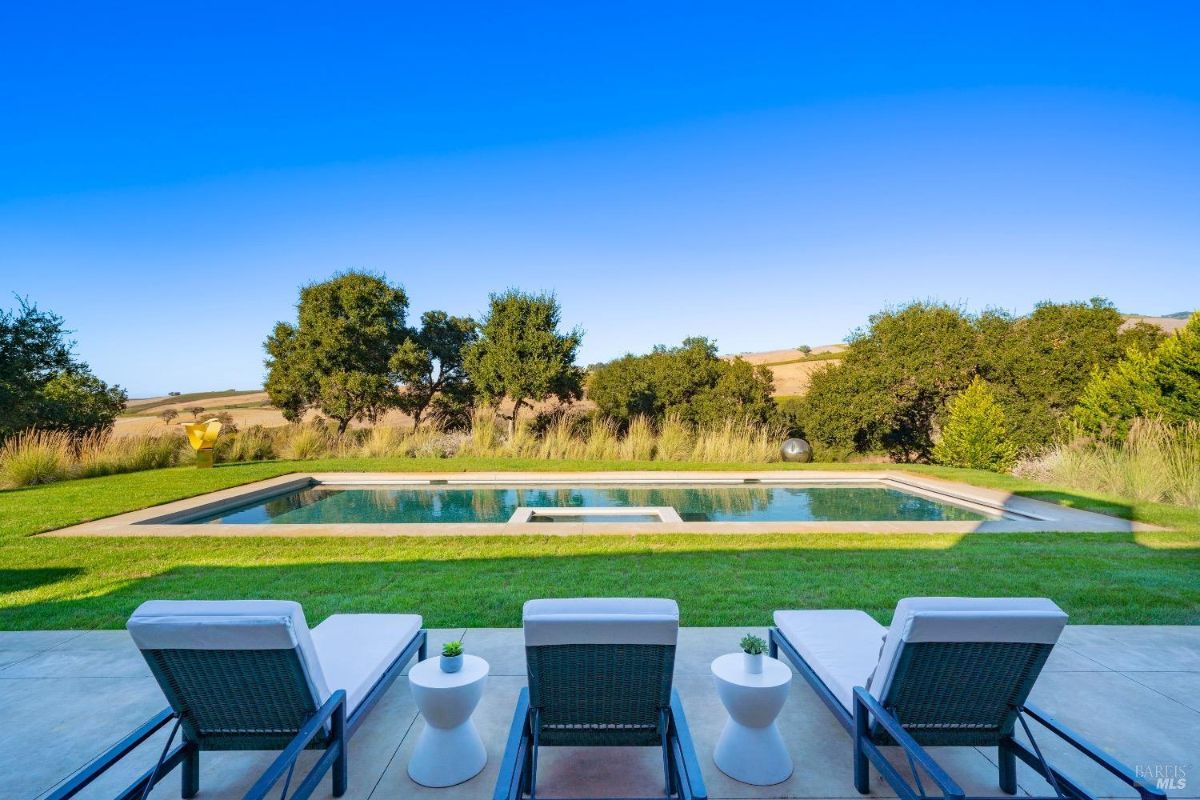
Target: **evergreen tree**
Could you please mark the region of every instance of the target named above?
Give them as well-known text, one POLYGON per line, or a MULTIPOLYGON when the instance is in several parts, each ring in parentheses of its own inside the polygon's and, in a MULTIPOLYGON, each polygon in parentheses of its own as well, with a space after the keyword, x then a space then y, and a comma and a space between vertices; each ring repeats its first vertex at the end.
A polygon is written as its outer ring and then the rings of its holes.
POLYGON ((933 458, 936 463, 950 466, 1001 472, 1009 470, 1015 461, 1017 452, 1015 445, 1008 440, 1004 413, 988 384, 980 378, 975 378, 967 388, 949 402, 946 422, 933 449, 933 458))

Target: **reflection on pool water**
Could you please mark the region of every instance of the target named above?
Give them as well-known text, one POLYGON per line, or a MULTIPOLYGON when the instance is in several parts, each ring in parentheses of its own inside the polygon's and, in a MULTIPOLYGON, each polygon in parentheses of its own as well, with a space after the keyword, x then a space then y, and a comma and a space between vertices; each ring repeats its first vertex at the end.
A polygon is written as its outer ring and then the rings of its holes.
MULTIPOLYGON (((184 522, 236 524, 437 523, 506 523, 518 507, 674 507, 684 522, 857 521, 973 521, 991 518, 982 513, 885 486, 859 485, 717 485, 646 484, 573 486, 541 485, 501 486, 476 485, 358 486, 315 485, 184 522)), ((610 517, 599 515, 555 518, 565 521, 620 522, 657 521, 658 517, 643 515, 610 517)))

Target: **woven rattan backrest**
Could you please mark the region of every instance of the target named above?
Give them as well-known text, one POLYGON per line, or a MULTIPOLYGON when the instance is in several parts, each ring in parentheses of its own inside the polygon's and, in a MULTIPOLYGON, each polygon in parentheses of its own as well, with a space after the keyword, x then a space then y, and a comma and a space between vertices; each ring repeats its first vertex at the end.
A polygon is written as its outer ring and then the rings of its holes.
POLYGON ((670 705, 675 646, 640 644, 565 644, 526 647, 531 706, 538 712, 541 741, 546 744, 607 744, 618 745, 657 744, 664 710, 670 705))
POLYGON ((266 749, 284 746, 316 711, 312 691, 308 686, 297 650, 284 649, 244 650, 163 649, 142 651, 172 708, 180 714, 185 735, 204 749, 266 749))
POLYGON ((892 682, 883 703, 919 743, 930 745, 995 745, 999 739, 1012 733, 1019 707, 1024 704, 1052 648, 1052 644, 1012 642, 912 642, 904 643, 892 682))

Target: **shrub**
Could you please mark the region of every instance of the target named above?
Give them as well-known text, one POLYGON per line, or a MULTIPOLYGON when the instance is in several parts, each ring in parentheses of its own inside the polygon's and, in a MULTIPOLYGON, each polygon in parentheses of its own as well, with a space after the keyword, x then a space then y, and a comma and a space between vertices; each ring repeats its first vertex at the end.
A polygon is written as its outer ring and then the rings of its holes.
POLYGON ((933 450, 933 458, 936 463, 951 466, 1000 472, 1009 470, 1017 458, 1016 447, 1008 440, 1003 409, 998 404, 988 384, 980 378, 975 378, 967 389, 950 401, 946 423, 933 450))
POLYGON ((73 444, 69 435, 61 431, 46 431, 28 430, 10 436, 0 448, 0 476, 7 487, 21 487, 54 482, 68 477, 73 458, 73 444))

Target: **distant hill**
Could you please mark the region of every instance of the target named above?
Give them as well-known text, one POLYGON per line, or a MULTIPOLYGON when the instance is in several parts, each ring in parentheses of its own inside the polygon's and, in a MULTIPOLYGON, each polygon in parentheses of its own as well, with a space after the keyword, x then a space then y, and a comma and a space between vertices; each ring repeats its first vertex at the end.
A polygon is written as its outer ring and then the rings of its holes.
POLYGON ((1169 335, 1183 328, 1191 315, 1188 311, 1179 313, 1166 316, 1156 316, 1124 315, 1125 321, 1122 327, 1130 327, 1139 323, 1145 323, 1159 327, 1169 335))
POLYGON ((792 396, 805 394, 813 374, 826 366, 839 363, 841 354, 848 346, 843 344, 832 344, 813 347, 808 354, 794 348, 779 350, 735 354, 739 357, 753 364, 768 366, 773 373, 776 396, 792 396))
POLYGON ((1185 320, 1189 319, 1194 312, 1182 311, 1184 312, 1178 312, 1171 314, 1164 315, 1164 318, 1173 319, 1181 319, 1185 320))

